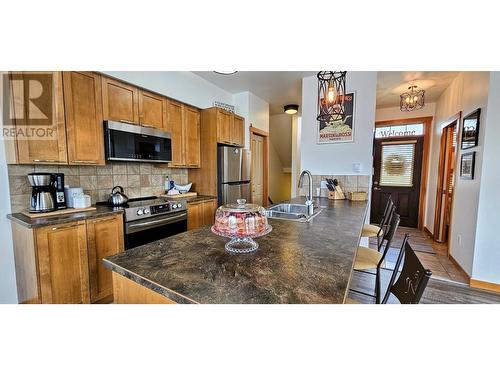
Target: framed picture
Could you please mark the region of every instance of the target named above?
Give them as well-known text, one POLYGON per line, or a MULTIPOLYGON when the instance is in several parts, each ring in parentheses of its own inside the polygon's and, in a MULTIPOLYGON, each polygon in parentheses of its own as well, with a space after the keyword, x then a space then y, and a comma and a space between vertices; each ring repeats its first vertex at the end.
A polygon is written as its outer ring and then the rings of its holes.
POLYGON ((474 147, 478 145, 478 141, 480 120, 480 113, 481 111, 479 107, 478 109, 466 116, 463 120, 462 132, 461 149, 466 149, 474 147))
POLYGON ((355 103, 355 92, 345 95, 344 100, 345 118, 342 120, 328 122, 318 121, 317 143, 320 144, 352 142, 354 142, 354 125, 355 103))
POLYGON ((476 152, 471 152, 463 154, 462 153, 461 160, 460 175, 462 179, 470 179, 470 180, 474 179, 475 157, 476 152))

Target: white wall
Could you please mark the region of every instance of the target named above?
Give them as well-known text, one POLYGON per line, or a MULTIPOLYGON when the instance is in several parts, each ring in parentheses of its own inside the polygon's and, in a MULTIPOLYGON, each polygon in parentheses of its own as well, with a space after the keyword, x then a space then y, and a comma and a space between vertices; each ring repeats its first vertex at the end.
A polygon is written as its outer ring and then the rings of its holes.
POLYGON ((500 187, 500 173, 499 169, 500 153, 500 72, 491 72, 490 76, 486 118, 482 116, 480 126, 484 131, 482 147, 483 156, 482 161, 481 181, 477 219, 476 240, 475 245, 472 278, 493 283, 500 284, 500 244, 498 236, 498 231, 500 227, 500 201, 499 197, 500 187))
POLYGON ((301 168, 310 170, 314 175, 355 175, 352 164, 358 162, 362 164, 362 171, 358 174, 367 175, 372 175, 372 151, 375 117, 375 109, 377 76, 377 72, 347 72, 346 88, 347 92, 355 91, 354 142, 350 143, 324 144, 317 144, 317 80, 316 76, 303 78, 302 85, 302 130, 301 153, 301 168))
MULTIPOLYGON (((0 303, 18 303, 16 284, 14 259, 11 227, 10 222, 5 216, 11 212, 9 187, 8 172, 4 142, 0 138, 0 237, 1 241, 0 250, 0 303)), ((1 124, 0 129, 3 129, 3 119, 2 108, 0 108, 0 118, 1 124)), ((0 71, 0 88, 4 86, 2 81, 3 75, 0 71)), ((0 97, 4 91, 0 90, 0 97)), ((4 100, 0 100, 1 104, 4 100)))
POLYGON ((210 82, 191 72, 187 71, 103 71, 103 73, 136 85, 140 86, 158 93, 200 108, 207 108, 212 107, 215 100, 229 104, 233 104, 233 95, 210 82))
POLYGON ((298 196, 298 187, 297 187, 301 170, 301 154, 302 124, 302 120, 301 116, 293 115, 292 118, 292 156, 291 179, 291 197, 295 197, 298 196))
POLYGON ((476 231, 476 224, 481 177, 482 159, 482 151, 485 126, 481 126, 486 122, 489 78, 489 72, 461 72, 452 82, 436 102, 435 123, 431 149, 431 153, 429 183, 428 206, 426 221, 426 227, 432 230, 434 223, 434 214, 438 173, 440 141, 443 127, 449 123, 449 119, 461 110, 464 116, 478 108, 482 109, 479 139, 479 146, 473 149, 466 150, 465 152, 476 151, 476 175, 474 180, 462 180, 459 176, 459 170, 461 150, 458 150, 457 171, 455 178, 455 187, 452 214, 452 227, 450 233, 450 252, 453 257, 470 276, 472 272, 476 231))
POLYGON ((381 121, 395 120, 419 117, 427 117, 435 115, 435 111, 436 103, 425 103, 425 107, 417 111, 406 112, 402 112, 399 107, 376 108, 376 122, 381 121))
POLYGON ((265 131, 269 133, 269 105, 268 103, 251 92, 247 91, 238 94, 234 94, 233 97, 235 108, 235 112, 245 118, 245 148, 250 149, 249 134, 249 129, 250 125, 265 131))

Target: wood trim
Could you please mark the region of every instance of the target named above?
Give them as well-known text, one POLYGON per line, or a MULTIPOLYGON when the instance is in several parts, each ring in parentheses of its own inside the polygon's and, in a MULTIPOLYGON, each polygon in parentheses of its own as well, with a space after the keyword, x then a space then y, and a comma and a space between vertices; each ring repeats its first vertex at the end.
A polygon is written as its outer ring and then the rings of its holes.
MULTIPOLYGON (((460 136, 460 125, 462 112, 460 110, 459 112, 447 119, 441 127, 440 151, 438 169, 438 176, 436 190, 436 197, 434 217, 434 240, 438 240, 440 229, 440 222, 442 206, 441 194, 443 187, 443 179, 445 155, 445 151, 446 139, 443 135, 443 130, 455 122, 457 127, 457 149, 455 153, 455 172, 459 156, 458 147, 458 140, 460 136)), ((449 227, 451 232, 453 212, 454 193, 451 200, 450 217, 450 223, 449 227)), ((448 245, 448 256, 450 256, 450 248, 448 245)), ((448 240, 452 234, 448 232, 448 240)), ((455 173, 454 179, 456 180, 457 174, 455 173)))
POLYGON ((175 304, 175 302, 162 295, 147 288, 115 272, 112 272, 114 301, 115 304, 175 304))
POLYGON ((500 292, 500 284, 493 283, 475 279, 470 279, 470 286, 473 288, 481 289, 496 292, 500 292))
MULTIPOLYGON (((263 193, 263 205, 266 206, 268 205, 269 191, 269 132, 256 128, 250 123, 249 133, 250 135, 249 139, 251 155, 253 156, 252 138, 254 135, 258 135, 264 138, 264 166, 263 175, 264 179, 263 184, 264 182, 263 193)), ((253 182, 253 166, 252 168, 253 163, 251 163, 251 179, 253 182)))
POLYGON ((460 272, 462 272, 464 277, 470 282, 471 279, 467 272, 466 272, 458 262, 454 258, 451 254, 448 254, 448 259, 458 268, 460 272))
POLYGON ((412 123, 424 123, 424 134, 423 151, 421 173, 421 178, 419 200, 418 229, 423 230, 426 211, 425 209, 426 205, 429 164, 430 146, 432 134, 432 127, 433 117, 430 116, 423 117, 407 118, 382 121, 377 121, 375 124, 376 127, 391 125, 400 125, 412 123))
POLYGON ((429 236, 431 238, 433 238, 433 235, 425 225, 423 228, 423 232, 429 236))

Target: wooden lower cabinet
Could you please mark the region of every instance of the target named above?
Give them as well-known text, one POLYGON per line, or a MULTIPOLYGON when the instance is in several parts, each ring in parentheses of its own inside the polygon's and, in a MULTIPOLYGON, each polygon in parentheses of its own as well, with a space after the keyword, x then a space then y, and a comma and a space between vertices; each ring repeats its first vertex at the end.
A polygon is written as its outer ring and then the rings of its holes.
POLYGON ((87 220, 87 240, 89 269, 90 295, 92 303, 112 298, 113 292, 112 276, 110 270, 106 269, 102 263, 102 259, 124 251, 124 245, 123 226, 121 216, 114 216, 95 219, 93 220, 87 220))
POLYGON ((36 229, 36 238, 40 296, 41 303, 69 303, 74 304, 90 302, 89 280, 89 272, 87 254, 86 226, 84 220, 73 223, 36 229))
POLYGON ((210 199, 210 200, 188 203, 188 230, 196 229, 203 226, 210 225, 214 224, 215 211, 217 207, 217 199, 210 199))
POLYGON ((13 222, 13 236, 17 286, 19 303, 40 303, 73 304, 111 301, 113 292, 111 271, 102 267, 102 259, 124 250, 123 226, 122 215, 114 214, 99 218, 83 220, 63 224, 30 229, 13 222))

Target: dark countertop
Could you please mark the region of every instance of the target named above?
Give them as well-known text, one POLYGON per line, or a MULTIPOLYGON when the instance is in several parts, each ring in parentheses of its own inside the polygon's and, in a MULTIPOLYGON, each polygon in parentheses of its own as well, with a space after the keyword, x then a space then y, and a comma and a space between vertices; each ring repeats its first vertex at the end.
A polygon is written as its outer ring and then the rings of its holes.
MULTIPOLYGON (((260 246, 256 253, 237 255, 226 253, 223 245, 229 240, 215 235, 206 227, 184 233, 135 248, 105 259, 103 264, 114 271, 179 303, 343 303, 348 287, 352 268, 367 208, 367 202, 332 201, 322 197, 318 202, 323 208, 322 212, 309 223, 268 219, 274 230, 269 234, 256 239, 260 246)), ((302 203, 304 198, 292 200, 302 203)))
POLYGON ((123 209, 118 207, 114 208, 106 206, 97 205, 95 211, 87 211, 76 213, 38 218, 30 218, 20 213, 7 214, 7 218, 17 223, 29 228, 33 228, 67 223, 75 221, 90 219, 106 216, 114 213, 117 214, 123 214, 123 209))
MULTIPOLYGON (((114 213, 123 214, 123 207, 108 207, 107 205, 97 204, 95 211, 86 211, 78 213, 63 215, 52 216, 43 218, 30 218, 20 213, 7 214, 7 218, 26 227, 31 228, 67 223, 74 221, 83 220, 105 216, 114 213)), ((216 199, 216 197, 207 195, 198 195, 198 196, 186 199, 187 202, 195 202, 216 199)))

